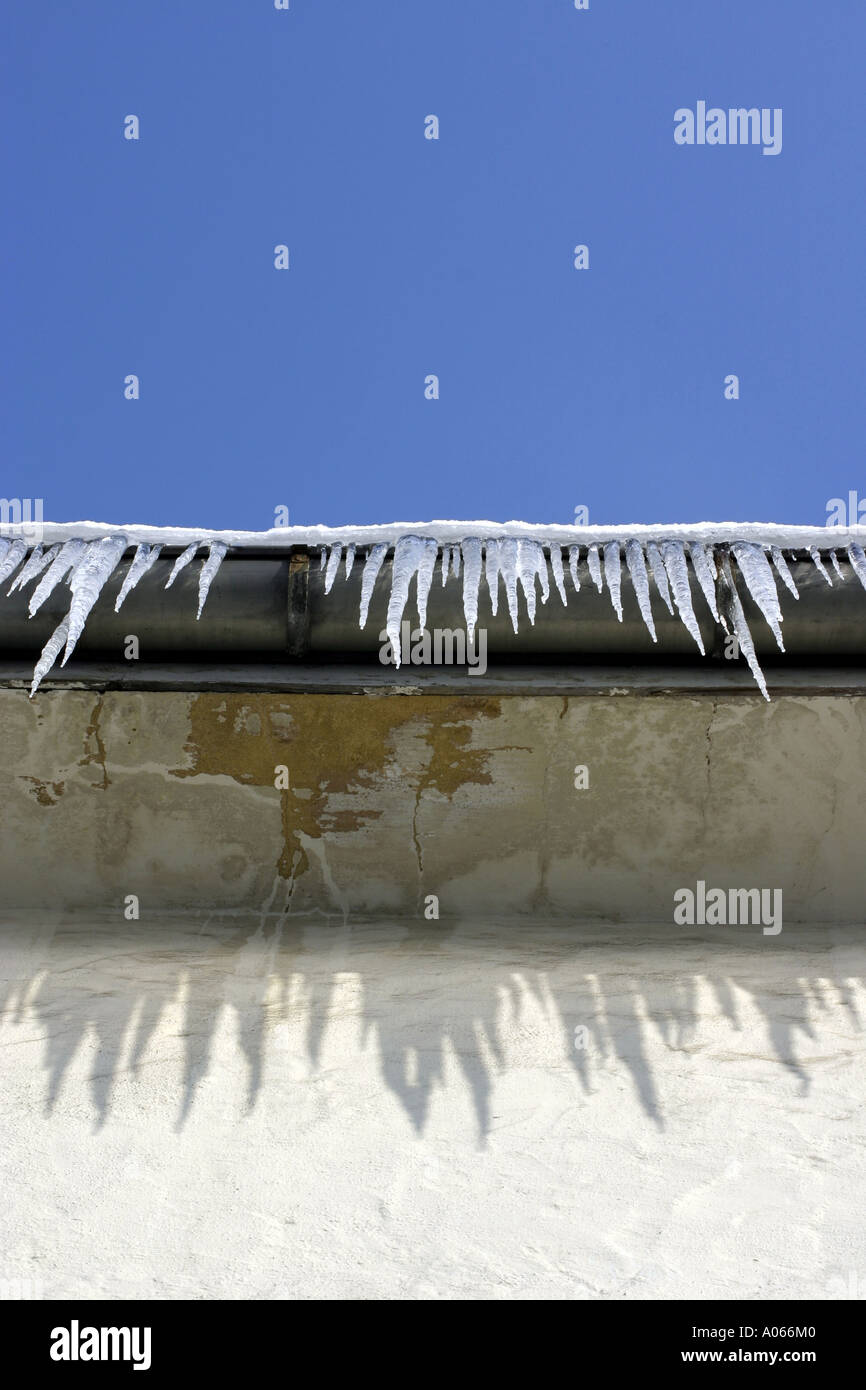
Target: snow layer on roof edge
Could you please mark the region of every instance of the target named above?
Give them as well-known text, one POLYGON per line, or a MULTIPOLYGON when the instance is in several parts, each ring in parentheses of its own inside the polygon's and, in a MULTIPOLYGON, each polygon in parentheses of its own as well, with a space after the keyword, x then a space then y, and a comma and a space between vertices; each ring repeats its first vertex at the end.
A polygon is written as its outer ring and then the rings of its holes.
POLYGON ((46 546, 72 539, 96 540, 122 532, 131 544, 160 544, 184 549, 194 542, 218 541, 234 549, 353 544, 360 546, 383 543, 393 546, 404 536, 415 535, 435 539, 438 544, 459 545, 465 538, 492 539, 531 539, 542 543, 600 545, 619 540, 702 542, 708 544, 746 542, 789 549, 843 548, 852 543, 866 545, 866 524, 849 527, 831 526, 803 526, 758 522, 708 522, 582 526, 521 522, 437 520, 356 526, 298 526, 273 528, 259 532, 197 528, 161 527, 137 524, 119 525, 89 521, 38 524, 26 523, 3 525, 0 535, 33 543, 38 539, 46 546))

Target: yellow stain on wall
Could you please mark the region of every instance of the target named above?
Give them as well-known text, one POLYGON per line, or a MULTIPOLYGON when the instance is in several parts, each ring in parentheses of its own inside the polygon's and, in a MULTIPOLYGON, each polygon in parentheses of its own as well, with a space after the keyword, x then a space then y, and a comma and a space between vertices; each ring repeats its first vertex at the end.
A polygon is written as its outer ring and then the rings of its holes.
POLYGON ((417 729, 423 754, 416 765, 397 769, 419 796, 429 789, 448 797, 466 783, 488 784, 492 781, 487 765, 491 750, 472 747, 473 728, 479 720, 499 718, 500 700, 473 696, 203 694, 193 697, 190 707, 190 732, 185 746, 189 766, 170 770, 177 777, 228 776, 246 786, 275 787, 275 769, 283 764, 289 771, 289 787, 280 791, 284 844, 277 871, 285 878, 296 877, 308 868, 301 836, 316 838, 326 834, 353 832, 382 813, 366 803, 354 809, 329 809, 331 796, 373 790, 391 772, 398 758, 396 737, 400 731, 417 729))

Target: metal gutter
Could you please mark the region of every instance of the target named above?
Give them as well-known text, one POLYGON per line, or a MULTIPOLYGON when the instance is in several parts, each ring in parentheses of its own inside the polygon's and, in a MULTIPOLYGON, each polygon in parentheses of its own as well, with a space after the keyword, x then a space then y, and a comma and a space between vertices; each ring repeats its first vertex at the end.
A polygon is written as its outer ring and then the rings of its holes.
MULTIPOLYGON (((379 574, 365 630, 358 627, 362 566, 358 561, 347 581, 342 568, 327 596, 317 554, 300 550, 266 558, 230 552, 217 574, 200 620, 196 621, 197 579, 194 565, 182 571, 169 591, 164 587, 174 561, 162 555, 116 615, 113 606, 127 567, 126 561, 109 580, 90 614, 75 653, 75 660, 121 660, 128 635, 138 637, 140 662, 203 661, 220 658, 243 662, 377 660, 391 585, 391 561, 387 559, 379 574)), ((654 645, 641 618, 626 568, 622 575, 623 622, 617 620, 607 592, 598 593, 582 560, 578 594, 566 576, 567 607, 563 604, 551 577, 549 601, 539 605, 535 625, 529 625, 521 595, 520 633, 513 632, 503 594, 494 617, 485 581, 480 585, 478 625, 485 632, 487 664, 554 658, 661 664, 683 659, 694 669, 704 661, 678 616, 671 616, 654 590, 652 602, 658 640, 654 645)), ((790 562, 800 600, 779 585, 786 655, 781 663, 859 664, 866 660, 866 593, 847 561, 842 560, 843 582, 834 573, 832 590, 809 559, 790 562)), ((32 619, 26 608, 32 588, 0 599, 0 659, 35 659, 69 607, 69 591, 61 584, 32 619)), ((427 629, 463 630, 462 581, 451 576, 443 588, 437 571, 428 602, 427 629)), ((764 619, 740 583, 740 595, 761 661, 779 659, 776 643, 764 619)), ((708 656, 722 656, 724 634, 713 620, 699 587, 692 577, 692 599, 708 656)), ((412 630, 417 626, 413 586, 405 616, 412 630)))

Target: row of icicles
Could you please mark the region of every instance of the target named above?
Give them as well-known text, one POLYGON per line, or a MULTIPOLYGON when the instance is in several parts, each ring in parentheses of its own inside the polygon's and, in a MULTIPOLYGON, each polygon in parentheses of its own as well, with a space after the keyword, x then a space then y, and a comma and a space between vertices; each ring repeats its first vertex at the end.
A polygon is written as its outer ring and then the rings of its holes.
MULTIPOLYGON (((26 559, 28 548, 26 541, 0 539, 0 583, 17 570, 9 595, 42 575, 29 600, 28 613, 32 618, 60 582, 67 583, 72 595, 69 610, 44 647, 35 668, 30 691, 31 699, 63 649, 61 665, 65 665, 83 631, 87 617, 129 546, 126 536, 117 533, 91 542, 75 539, 46 548, 37 544, 26 559)), ((227 551, 226 545, 218 541, 196 542, 188 546, 176 560, 164 587, 170 588, 177 576, 193 559, 202 544, 209 550, 199 573, 199 603, 197 617, 201 614, 211 583, 227 551)), ((115 611, 119 610, 127 596, 158 558, 163 546, 142 544, 137 547, 115 603, 115 611)))
MULTIPOLYGON (((478 620, 478 596, 483 572, 494 616, 497 612, 501 579, 514 632, 518 631, 518 588, 522 590, 530 623, 535 624, 537 589, 544 604, 550 595, 549 572, 564 604, 568 603, 565 581, 566 564, 575 591, 580 589, 578 566, 584 548, 587 569, 599 592, 606 586, 616 615, 622 622, 621 579, 624 558, 643 619, 654 643, 657 639, 650 603, 650 577, 672 616, 676 610, 703 655, 704 647, 691 599, 687 556, 713 617, 727 633, 734 635, 765 698, 770 699, 732 573, 733 558, 750 594, 784 652, 776 574, 795 598, 800 597, 780 546, 742 542, 716 547, 698 542, 632 540, 564 547, 528 539, 465 539, 457 544, 441 544, 430 536, 402 536, 395 545, 386 629, 399 665, 401 624, 413 577, 420 628, 425 627, 427 602, 438 558, 442 583, 461 576, 464 615, 470 642, 478 620)), ((30 551, 25 541, 0 539, 0 583, 17 570, 9 594, 42 576, 28 603, 32 617, 62 580, 72 590, 69 611, 46 644, 35 667, 30 694, 34 694, 63 649, 62 666, 67 662, 83 630, 86 618, 130 545, 125 535, 115 534, 91 542, 75 539, 30 551)), ((164 587, 169 588, 202 547, 207 550, 199 570, 197 619, 228 547, 218 540, 193 541, 177 558, 164 587)), ((390 547, 383 542, 367 548, 362 576, 359 626, 365 627, 375 583, 390 547)), ((162 545, 138 544, 115 602, 115 612, 158 558, 162 545)), ((342 562, 346 579, 352 571, 358 546, 337 544, 320 547, 325 593, 331 591, 342 562)), ((859 544, 847 546, 849 563, 866 589, 866 558, 859 544)), ((828 584, 834 583, 816 546, 808 550, 816 567, 828 584)), ((844 578, 835 549, 828 556, 840 580, 844 578)))
MULTIPOLYGON (((730 565, 733 557, 749 592, 770 627, 780 650, 784 651, 776 574, 795 598, 800 596, 781 548, 740 541, 724 547, 670 540, 643 543, 630 539, 586 546, 586 568, 600 593, 605 584, 618 619, 622 621, 622 564, 624 556, 641 615, 654 643, 657 639, 650 603, 650 575, 671 616, 676 611, 704 656, 704 645, 692 604, 687 555, 714 620, 738 639, 739 646, 766 700, 770 698, 730 565)), ((462 561, 464 618, 471 643, 478 617, 478 595, 483 570, 494 616, 498 609, 500 579, 504 587, 513 630, 518 632, 518 586, 522 590, 530 623, 535 624, 537 581, 542 604, 549 598, 548 565, 563 604, 567 604, 565 562, 575 591, 581 589, 578 568, 582 546, 541 543, 531 539, 464 539, 460 544, 440 545, 435 539, 412 535, 400 538, 395 546, 391 590, 387 615, 387 633, 399 667, 401 656, 401 622, 408 599, 410 581, 415 578, 419 628, 425 628, 428 598, 438 558, 442 585, 451 573, 459 579, 462 561)), ((368 551, 361 584, 360 627, 364 628, 375 583, 389 547, 381 542, 368 551)), ((320 568, 325 571, 325 593, 330 591, 340 566, 342 545, 321 546, 320 568)), ((860 545, 851 544, 846 551, 852 567, 866 590, 866 558, 860 545)), ((815 566, 829 586, 834 584, 816 546, 808 549, 815 566)), ((354 564, 356 546, 349 544, 344 558, 347 579, 354 564)), ((844 579, 835 549, 828 556, 840 580, 844 579)))

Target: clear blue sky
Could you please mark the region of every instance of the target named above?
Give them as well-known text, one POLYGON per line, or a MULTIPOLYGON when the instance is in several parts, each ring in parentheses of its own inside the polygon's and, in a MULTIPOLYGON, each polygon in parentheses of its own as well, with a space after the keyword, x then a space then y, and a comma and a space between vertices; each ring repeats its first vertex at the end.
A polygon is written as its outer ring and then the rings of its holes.
POLYGON ((45 517, 267 528, 282 503, 296 524, 456 517, 568 522, 583 503, 593 522, 755 519, 824 524, 826 499, 865 486, 866 6, 858 0, 598 0, 579 13, 570 0, 299 0, 280 13, 270 0, 48 0, 7 6, 2 57, 2 430, 5 496, 44 497, 45 517), (750 147, 677 147, 673 111, 702 100, 715 105, 783 108, 783 150, 776 158, 750 147), (575 244, 590 246, 590 270, 573 269, 575 244), (122 138, 127 114, 141 118, 139 142, 122 138), (274 269, 275 244, 289 244, 290 270, 274 269), (124 377, 140 376, 140 400, 124 400, 124 377), (740 400, 724 400, 727 374, 740 376, 740 400), (439 375, 440 400, 424 399, 424 378, 439 375), (424 117, 439 117, 440 140, 424 139, 424 117))

